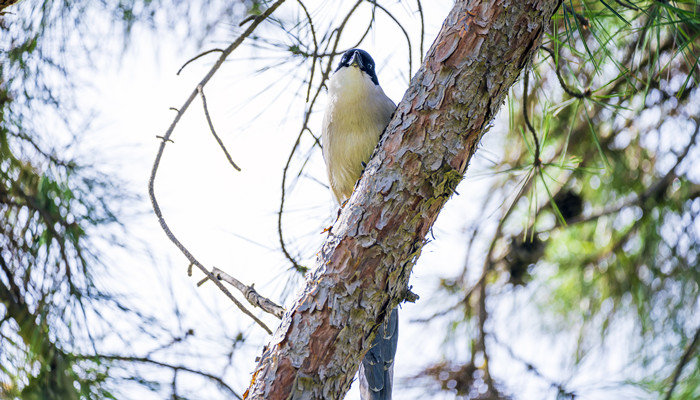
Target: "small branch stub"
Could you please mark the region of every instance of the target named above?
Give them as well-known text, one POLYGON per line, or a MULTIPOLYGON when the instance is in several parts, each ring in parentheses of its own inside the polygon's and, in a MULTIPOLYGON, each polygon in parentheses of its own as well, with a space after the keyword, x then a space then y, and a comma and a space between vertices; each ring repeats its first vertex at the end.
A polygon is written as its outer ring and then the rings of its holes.
MULTIPOLYGON (((250 304, 263 310, 281 319, 285 311, 283 308, 267 298, 262 296, 256 291, 252 285, 248 286, 239 281, 235 278, 218 268, 214 267, 210 273, 218 279, 218 280, 223 281, 233 286, 243 294, 250 304)), ((200 286, 210 278, 206 277, 199 281, 197 286, 200 286)))

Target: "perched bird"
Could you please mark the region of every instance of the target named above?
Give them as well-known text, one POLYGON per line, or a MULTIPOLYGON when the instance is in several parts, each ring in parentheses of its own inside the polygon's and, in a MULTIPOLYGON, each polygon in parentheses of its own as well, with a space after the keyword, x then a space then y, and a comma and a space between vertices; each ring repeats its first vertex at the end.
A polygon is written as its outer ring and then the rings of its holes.
POLYGON ((370 349, 365 356, 360 366, 358 374, 359 374, 361 400, 391 400, 392 396, 394 358, 397 350, 398 334, 398 309, 394 307, 388 320, 383 323, 380 327, 370 349))
MULTIPOLYGON (((329 101, 324 117, 322 133, 323 152, 330 184, 334 197, 341 206, 348 200, 382 133, 388 124, 396 106, 379 85, 374 60, 367 52, 359 49, 350 49, 344 53, 338 66, 329 81, 329 101)), ((396 353, 398 334, 398 310, 394 309, 387 320, 381 324, 370 349, 361 363, 359 374, 361 398, 365 400, 391 400, 394 357, 396 353)))
POLYGON ((329 100, 324 116, 322 133, 323 155, 326 163, 329 182, 335 198, 341 206, 350 196, 355 185, 378 142, 380 136, 388 124, 396 107, 393 101, 387 96, 379 85, 376 73, 374 60, 365 50, 351 49, 344 53, 338 66, 328 83, 329 100))

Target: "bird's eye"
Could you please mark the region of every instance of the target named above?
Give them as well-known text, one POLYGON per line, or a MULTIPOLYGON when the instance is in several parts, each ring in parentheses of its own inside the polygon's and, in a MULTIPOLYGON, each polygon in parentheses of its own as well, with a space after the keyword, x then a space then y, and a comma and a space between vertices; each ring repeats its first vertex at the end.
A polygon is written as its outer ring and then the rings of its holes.
POLYGON ((372 64, 368 64, 367 68, 371 70, 372 68, 373 70, 373 65, 372 64))

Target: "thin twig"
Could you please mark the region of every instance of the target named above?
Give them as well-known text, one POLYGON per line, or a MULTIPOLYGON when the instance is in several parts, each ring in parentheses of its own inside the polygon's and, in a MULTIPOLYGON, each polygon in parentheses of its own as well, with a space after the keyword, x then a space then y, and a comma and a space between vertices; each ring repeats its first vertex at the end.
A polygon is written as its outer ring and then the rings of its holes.
POLYGON ((505 348, 511 358, 525 365, 526 369, 548 383, 549 383, 550 387, 555 388, 560 396, 565 396, 571 399, 575 399, 575 393, 570 391, 566 389, 562 383, 558 383, 542 374, 535 365, 525 360, 521 357, 515 354, 512 348, 506 344, 500 341, 496 335, 492 334, 490 336, 494 341, 497 344, 505 348))
POLYGON ((214 381, 221 387, 228 390, 235 398, 242 400, 242 397, 235 392, 229 385, 224 382, 222 378, 202 371, 192 369, 185 366, 170 364, 158 361, 145 357, 114 355, 108 355, 98 354, 96 355, 76 355, 76 359, 89 360, 102 359, 116 361, 133 362, 151 364, 169 369, 183 371, 204 377, 214 381))
POLYGON ((483 364, 484 380, 489 389, 495 389, 494 383, 490 374, 488 352, 486 348, 486 333, 485 326, 488 315, 486 309, 486 280, 481 280, 479 287, 479 300, 478 323, 479 337, 476 346, 481 350, 484 362, 483 364))
POLYGON ((177 344, 182 343, 190 337, 194 335, 194 329, 188 329, 183 336, 179 336, 173 337, 170 342, 162 345, 149 351, 145 356, 147 358, 151 358, 153 354, 170 348, 177 344))
POLYGON ((635 5, 630 3, 626 1, 618 0, 614 0, 615 2, 623 7, 633 10, 638 11, 641 9, 635 5))
POLYGON ((249 36, 253 33, 257 26, 261 23, 279 7, 286 0, 278 0, 255 19, 251 25, 232 43, 227 47, 216 62, 193 91, 179 110, 176 116, 164 135, 160 145, 154 162, 149 180, 148 190, 154 211, 162 228, 165 232, 168 238, 176 245, 192 264, 196 265, 199 269, 213 281, 219 289, 231 299, 239 308, 243 312, 250 317, 271 335, 271 330, 259 319, 249 311, 237 300, 233 296, 223 284, 219 281, 200 263, 194 257, 189 251, 174 235, 165 221, 155 195, 155 191, 154 187, 155 179, 165 147, 179 121, 182 117, 199 92, 199 87, 203 88, 211 79, 231 53, 249 36))
POLYGON ((240 27, 249 22, 256 19, 259 16, 255 15, 251 15, 245 18, 239 23, 239 27, 240 27))
POLYGON ((590 97, 592 92, 590 88, 587 88, 584 92, 580 92, 572 89, 568 86, 564 80, 560 70, 561 66, 558 61, 553 50, 545 46, 540 46, 540 49, 544 50, 549 53, 553 60, 555 64, 555 72, 561 86, 564 91, 571 96, 577 98, 582 99, 590 97))
MULTIPOLYGON (((265 311, 276 316, 277 318, 281 319, 285 311, 285 309, 267 298, 263 297, 256 291, 252 285, 250 286, 244 284, 220 269, 214 267, 211 272, 218 279, 228 283, 240 291, 252 305, 259 307, 265 311)), ((200 286, 210 278, 207 276, 198 282, 197 286, 200 286)))
POLYGON ((155 136, 157 137, 155 138, 160 139, 169 143, 176 143, 171 139, 166 139, 162 136, 158 135, 155 136))
POLYGON ((172 396, 173 400, 177 400, 181 397, 178 395, 177 384, 177 377, 179 369, 175 368, 174 370, 173 368, 173 376, 171 384, 172 396))
POLYGON ((215 131, 208 109, 206 99, 203 90, 203 88, 200 84, 197 88, 202 99, 205 115, 209 126, 212 133, 220 147, 223 151, 230 164, 238 171, 240 172, 241 170, 235 163, 226 148, 222 141, 215 131))
POLYGON ((305 5, 301 0, 297 0, 302 9, 303 10, 308 21, 311 32, 314 45, 314 51, 312 55, 312 62, 309 80, 307 87, 307 90, 305 102, 308 103, 312 87, 316 66, 316 62, 319 56, 318 57, 319 48, 315 30, 311 16, 307 9, 305 5))
POLYGON ((299 146, 304 131, 308 130, 308 122, 317 99, 321 92, 323 87, 331 72, 333 67, 334 56, 337 52, 340 36, 350 17, 364 0, 358 0, 345 17, 339 27, 335 30, 336 36, 325 71, 323 71, 322 77, 315 94, 306 111, 303 123, 301 128, 283 169, 281 189, 280 207, 278 213, 278 236, 281 250, 285 256, 292 264, 292 268, 300 273, 304 273, 309 269, 299 264, 295 258, 287 250, 282 227, 282 218, 286 196, 286 186, 287 176, 293 157, 299 146))
POLYGON ((700 339, 700 326, 696 331, 693 339, 686 349, 677 366, 673 374, 672 381, 668 391, 665 397, 665 400, 670 400, 677 384, 683 369, 688 362, 695 351, 697 346, 700 339))
POLYGON ((587 29, 590 27, 590 23, 588 19, 571 8, 568 4, 564 3, 564 7, 565 13, 567 12, 571 14, 577 19, 579 24, 583 29, 587 29))
POLYGON ((538 138, 534 128, 529 119, 527 110, 528 98, 529 74, 529 70, 525 72, 524 82, 523 97, 523 116, 527 127, 533 136, 535 153, 534 156, 534 161, 533 163, 535 167, 539 167, 542 162, 540 158, 540 147, 538 138))
POLYGON ((367 0, 381 10, 391 18, 401 30, 405 36, 408 48, 409 64, 409 73, 408 80, 410 81, 412 74, 412 45, 410 39, 410 37, 408 33, 401 23, 396 19, 393 14, 389 12, 386 8, 378 4, 377 4, 376 0, 367 0))
POLYGON ((192 58, 183 64, 179 70, 177 71, 176 75, 179 75, 181 72, 187 65, 203 56, 213 52, 223 52, 224 50, 217 48, 216 48, 204 52, 192 58))
POLYGON ((71 160, 67 161, 60 159, 55 155, 44 151, 34 139, 25 133, 21 132, 14 132, 8 129, 7 133, 15 137, 28 143, 40 154, 44 157, 48 159, 52 163, 66 168, 70 170, 74 169, 79 166, 75 162, 71 160))
POLYGON ((424 16, 422 7, 421 0, 417 0, 418 11, 420 16, 421 31, 420 42, 420 61, 421 65, 423 63, 424 53, 424 45, 425 27, 424 16))

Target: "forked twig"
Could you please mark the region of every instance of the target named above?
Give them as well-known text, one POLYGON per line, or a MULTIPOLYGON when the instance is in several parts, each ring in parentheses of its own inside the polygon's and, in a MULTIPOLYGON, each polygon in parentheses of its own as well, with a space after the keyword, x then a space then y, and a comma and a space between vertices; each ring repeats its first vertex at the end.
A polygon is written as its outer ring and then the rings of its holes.
POLYGON ((249 36, 253 33, 257 26, 270 16, 285 0, 278 0, 260 15, 256 17, 247 29, 232 43, 224 50, 219 58, 200 82, 187 99, 181 108, 180 107, 173 121, 162 138, 153 166, 149 180, 148 190, 150 199, 155 213, 162 228, 168 237, 180 250, 187 258, 190 263, 196 266, 215 283, 218 288, 232 300, 240 310, 250 317, 271 335, 272 332, 262 321, 245 308, 215 276, 202 265, 174 235, 165 221, 155 195, 154 184, 159 165, 164 152, 165 146, 168 142, 177 124, 202 88, 207 84, 218 70, 229 55, 249 36))

